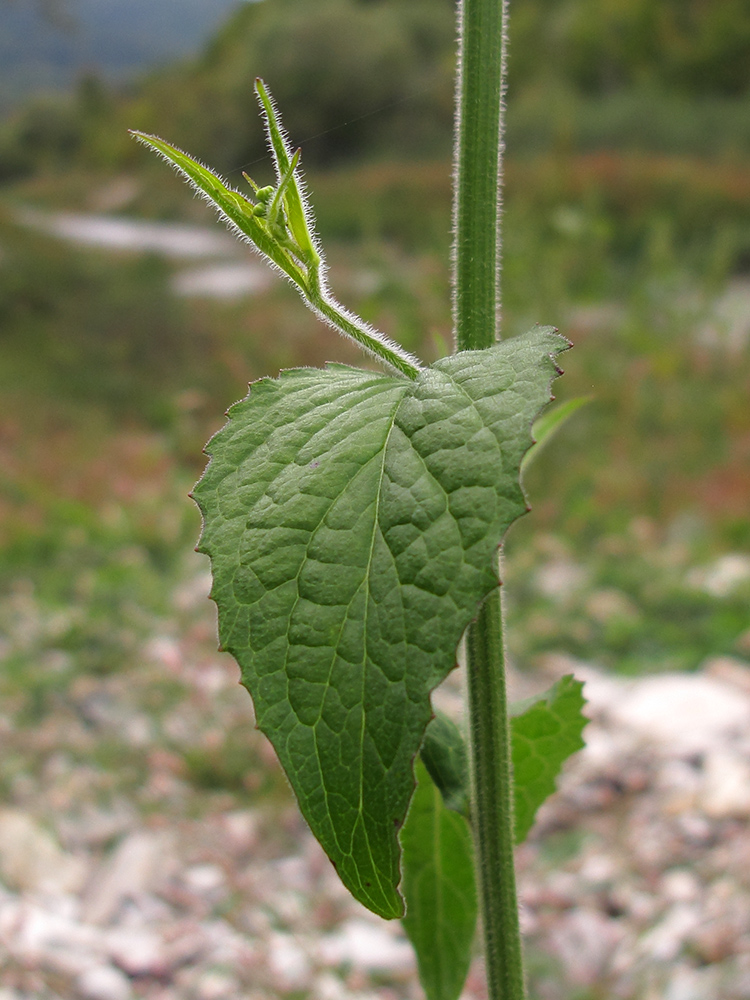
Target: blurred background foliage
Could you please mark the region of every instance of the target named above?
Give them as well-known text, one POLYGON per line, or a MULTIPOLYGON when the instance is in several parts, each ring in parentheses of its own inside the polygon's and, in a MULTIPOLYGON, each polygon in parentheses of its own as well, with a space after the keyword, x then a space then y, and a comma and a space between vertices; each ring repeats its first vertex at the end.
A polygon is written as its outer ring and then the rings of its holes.
MULTIPOLYGON (((157 623, 169 630, 169 589, 204 563, 189 552, 200 525, 186 494, 202 465, 201 446, 249 380, 290 365, 364 360, 307 314, 291 290, 275 280, 246 296, 183 294, 186 262, 160 253, 77 244, 50 234, 39 220, 96 216, 209 225, 212 217, 172 174, 128 138, 127 127, 157 133, 204 159, 240 186, 242 168, 263 181, 270 173, 251 87, 257 74, 269 81, 294 143, 299 143, 336 290, 343 300, 429 361, 451 349, 449 262, 455 13, 453 0, 264 0, 233 5, 197 53, 123 76, 123 60, 104 50, 84 63, 75 85, 7 99, 0 129, 0 589, 9 603, 30 592, 41 609, 67 609, 68 616, 24 644, 0 644, 0 656, 15 658, 2 683, 18 692, 49 650, 64 650, 66 668, 49 674, 49 685, 60 690, 71 672, 119 670, 157 623)), ((750 273, 750 8, 745 0, 516 0, 512 6, 504 272, 504 329, 509 335, 534 322, 553 322, 576 343, 555 390, 561 399, 588 393, 594 398, 540 457, 527 478, 534 513, 511 533, 507 557, 514 657, 523 666, 560 651, 629 672, 697 667, 713 653, 750 659, 750 273)), ((160 4, 152 1, 130 13, 152 37, 160 4)), ((85 19, 86 7, 59 0, 52 8, 85 19)), ((32 6, 24 0, 3 0, 0 15, 32 6)))

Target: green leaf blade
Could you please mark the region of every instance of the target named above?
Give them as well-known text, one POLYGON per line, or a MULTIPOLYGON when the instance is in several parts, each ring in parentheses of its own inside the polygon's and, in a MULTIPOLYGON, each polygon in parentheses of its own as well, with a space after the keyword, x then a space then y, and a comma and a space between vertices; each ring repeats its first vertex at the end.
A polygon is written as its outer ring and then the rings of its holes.
POLYGON ((556 779, 565 760, 584 745, 582 731, 589 721, 584 714, 583 683, 568 674, 542 695, 511 707, 511 734, 515 797, 515 843, 521 843, 527 836, 539 807, 556 790, 556 779))
POLYGON ((445 807, 469 818, 469 776, 468 749, 462 733, 457 724, 441 713, 436 713, 435 717, 427 727, 420 751, 420 757, 432 780, 442 795, 445 807))
POLYGON ((592 400, 592 396, 577 397, 547 409, 535 421, 532 428, 534 444, 525 454, 520 467, 523 474, 533 462, 534 462, 544 447, 548 444, 575 412, 592 400))
POLYGON ((440 791, 433 782, 425 766, 420 761, 416 767, 418 783, 401 836, 403 852, 403 891, 407 907, 403 925, 416 951, 420 979, 428 1000, 455 1000, 460 996, 470 965, 478 909, 472 838, 468 822, 464 817, 446 807, 440 791))
POLYGON ((414 787, 413 763, 431 714, 429 694, 455 665, 455 648, 480 602, 498 583, 492 557, 508 525, 526 509, 519 483, 520 458, 530 443, 530 423, 549 396, 549 383, 556 370, 550 357, 568 344, 548 330, 538 330, 486 350, 444 359, 414 381, 332 365, 325 370, 299 369, 253 384, 249 396, 230 410, 230 420, 207 447, 212 459, 194 494, 205 518, 201 549, 211 556, 222 646, 235 656, 254 701, 257 724, 271 739, 307 820, 354 897, 385 918, 402 916, 398 838, 414 787))

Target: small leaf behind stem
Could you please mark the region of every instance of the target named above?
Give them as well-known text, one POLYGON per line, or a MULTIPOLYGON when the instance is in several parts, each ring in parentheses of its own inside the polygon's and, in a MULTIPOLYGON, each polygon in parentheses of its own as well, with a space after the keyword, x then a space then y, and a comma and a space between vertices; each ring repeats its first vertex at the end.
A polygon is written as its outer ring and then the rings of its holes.
MULTIPOLYGON (((514 778, 514 806, 516 843, 523 842, 532 825, 538 808, 555 790, 556 779, 565 760, 584 745, 581 733, 589 721, 584 714, 583 682, 578 681, 571 675, 567 675, 539 696, 511 704, 511 744, 514 778)), ((458 725, 444 715, 436 715, 427 728, 420 754, 437 788, 441 791, 446 807, 466 815, 469 796, 469 775, 466 740, 458 725)))
POLYGON ((451 355, 411 380, 334 365, 324 370, 300 369, 254 383, 247 398, 230 409, 230 421, 209 444, 210 463, 194 494, 205 518, 200 550, 211 555, 221 643, 240 663, 243 681, 253 696, 258 726, 270 737, 307 820, 353 895, 382 917, 401 917, 399 832, 414 788, 413 763, 431 715, 429 693, 454 667, 457 644, 481 602, 498 583, 493 555, 508 525, 527 510, 519 480, 520 459, 530 444, 530 423, 549 397, 549 385, 557 370, 551 358, 569 345, 551 329, 538 328, 488 349, 451 355))
POLYGON ((584 715, 583 683, 568 674, 540 696, 511 706, 512 755, 515 792, 515 843, 523 842, 531 828, 538 808, 555 789, 556 779, 565 760, 584 745, 581 733, 589 721, 584 715))
POLYGON ((420 761, 416 765, 417 786, 401 836, 403 852, 403 888, 407 909, 403 924, 416 952, 420 979, 428 1000, 455 1000, 461 993, 470 964, 478 910, 472 838, 469 825, 465 817, 447 808, 425 765, 420 761))
POLYGON ((442 713, 436 713, 435 717, 427 727, 420 751, 420 757, 435 784, 442 794, 446 807, 469 817, 469 774, 468 749, 463 736, 456 723, 442 713))
POLYGON ((532 435, 535 443, 524 456, 521 466, 522 474, 526 471, 531 463, 535 461, 541 451, 576 411, 591 401, 592 397, 586 396, 572 399, 547 409, 534 422, 532 429, 532 435))
MULTIPOLYGON (((460 995, 469 968, 477 916, 475 857, 468 823, 469 773, 466 742, 459 726, 445 715, 437 714, 427 727, 417 767, 418 786, 401 835, 403 851, 403 889, 408 911, 403 923, 417 954, 420 978, 428 1000, 453 1000, 460 995)), ((539 806, 555 790, 555 781, 564 760, 583 744, 581 733, 588 720, 583 715, 582 683, 567 675, 542 695, 511 707, 511 738, 514 767, 514 799, 516 842, 521 842, 527 835, 539 806)))

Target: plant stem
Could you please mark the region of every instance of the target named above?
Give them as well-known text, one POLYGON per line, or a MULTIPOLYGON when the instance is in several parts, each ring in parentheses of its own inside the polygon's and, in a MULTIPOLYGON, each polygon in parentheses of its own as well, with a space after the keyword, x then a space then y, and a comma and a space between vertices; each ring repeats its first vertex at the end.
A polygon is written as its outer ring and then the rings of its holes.
POLYGON ((482 909, 489 1000, 524 1000, 525 991, 514 865, 513 806, 510 745, 503 648, 501 598, 499 588, 488 597, 467 636, 469 705, 473 787, 472 815, 477 852, 482 909))
POLYGON ((507 17, 506 0, 461 0, 459 7, 459 61, 457 95, 457 130, 455 156, 453 306, 458 350, 487 348, 496 340, 499 309, 499 234, 502 144, 501 116, 505 74, 505 29, 507 17))
MULTIPOLYGON (((460 0, 459 15, 458 123, 455 162, 456 184, 454 203, 454 317, 458 350, 481 349, 491 346, 498 336, 499 301, 500 185, 502 150, 502 114, 505 79, 506 0, 460 0)), ((525 991, 514 865, 513 797, 503 641, 501 595, 499 588, 488 597, 467 635, 468 677, 473 798, 472 806, 482 908, 489 1000, 524 1000, 525 991)))
POLYGON ((371 354, 387 364, 395 370, 412 380, 416 379, 422 370, 418 360, 385 335, 376 330, 357 316, 342 307, 331 296, 313 291, 305 296, 306 300, 317 314, 339 332, 351 338, 371 354))

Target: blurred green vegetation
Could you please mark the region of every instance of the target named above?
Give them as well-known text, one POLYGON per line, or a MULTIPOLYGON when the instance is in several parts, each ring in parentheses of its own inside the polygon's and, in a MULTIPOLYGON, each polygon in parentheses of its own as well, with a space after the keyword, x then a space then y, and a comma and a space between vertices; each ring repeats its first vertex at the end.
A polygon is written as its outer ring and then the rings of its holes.
MULTIPOLYGON (((6 121, 0 131, 0 179, 23 176, 74 162, 99 169, 130 166, 141 161, 124 131, 129 127, 160 134, 231 175, 264 154, 260 130, 248 126, 256 119, 252 80, 260 74, 268 81, 282 108, 289 132, 302 144, 307 165, 363 156, 399 159, 449 154, 452 133, 455 26, 455 0, 319 0, 266 0, 240 6, 199 58, 176 63, 130 86, 128 93, 115 92, 90 75, 82 79, 74 97, 37 99, 6 121)), ((511 23, 509 142, 516 155, 551 143, 568 151, 610 147, 710 155, 745 155, 750 147, 750 10, 745 0, 520 0, 514 5, 511 23)))
MULTIPOLYGON (((243 165, 262 180, 267 169, 251 84, 257 74, 268 78, 302 159, 340 298, 428 361, 451 349, 449 271, 454 15, 453 0, 266 0, 241 8, 198 59, 160 70, 121 93, 87 77, 70 100, 34 102, 0 125, 0 587, 3 698, 16 697, 26 684, 30 714, 42 711, 79 673, 106 676, 130 663, 159 622, 172 620, 168 594, 186 577, 185 557, 199 530, 198 516, 185 495, 202 466, 201 446, 249 380, 291 365, 364 360, 306 313, 293 291, 279 282, 245 300, 175 297, 171 283, 182 265, 159 256, 78 248, 22 226, 18 212, 28 207, 210 223, 205 207, 125 135, 127 126, 160 133, 238 180, 243 165), (19 608, 29 605, 35 628, 18 637, 19 608)), ((503 284, 505 332, 512 334, 535 322, 554 323, 575 342, 555 391, 561 398, 594 395, 532 468, 527 481, 534 512, 511 531, 507 555, 513 654, 522 665, 559 651, 628 672, 697 666, 712 654, 750 658, 750 592, 740 569, 750 557, 750 193, 750 12, 743 0, 518 1, 513 10, 503 284), (712 583, 728 555, 741 560, 726 586, 712 583)), ((210 754, 188 763, 196 783, 234 786, 239 780, 231 754, 224 774, 210 754)))

